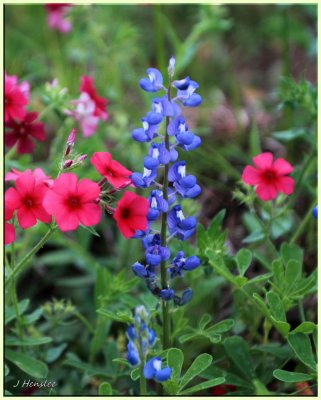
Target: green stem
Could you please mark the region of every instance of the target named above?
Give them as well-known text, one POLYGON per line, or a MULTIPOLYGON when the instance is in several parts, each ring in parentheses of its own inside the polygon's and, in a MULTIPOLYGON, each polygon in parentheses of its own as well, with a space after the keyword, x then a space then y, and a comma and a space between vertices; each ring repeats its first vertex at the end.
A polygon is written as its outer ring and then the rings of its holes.
MULTIPOLYGON (((16 328, 20 339, 22 340, 23 338, 23 329, 18 306, 18 300, 16 290, 16 284, 15 279, 10 289, 13 306, 15 311, 16 319, 16 328)), ((14 242, 12 242, 11 248, 11 271, 13 272, 15 269, 15 249, 14 242)))
POLYGON ((76 312, 75 315, 82 323, 86 326, 90 333, 95 334, 95 330, 91 325, 90 323, 85 316, 83 316, 80 312, 76 312))
MULTIPOLYGON (((162 303, 163 327, 163 350, 164 350, 170 347, 170 325, 169 310, 169 306, 168 302, 163 300, 162 303)), ((161 235, 161 246, 166 246, 167 226, 167 213, 163 212, 162 214, 161 235)), ((166 164, 164 169, 163 192, 163 197, 165 201, 168 201, 168 178, 169 164, 166 164)), ((161 285, 163 289, 167 289, 167 277, 166 262, 162 260, 161 265, 161 285)), ((170 121, 168 116, 166 117, 165 140, 165 146, 168 151, 169 149, 169 137, 167 131, 168 126, 170 121)), ((171 79, 169 83, 168 94, 168 100, 171 101, 170 93, 171 83, 171 79)))
POLYGON ((58 226, 51 226, 49 230, 48 231, 32 250, 18 263, 7 280, 7 284, 11 284, 10 283, 22 269, 24 266, 38 251, 49 239, 52 234, 56 231, 57 227, 58 226))
POLYGON ((309 221, 312 216, 312 211, 315 206, 315 205, 314 201, 301 223, 292 237, 290 241, 291 244, 295 242, 299 237, 303 231, 309 221))
POLYGON ((140 378, 140 396, 143 396, 147 394, 146 381, 145 377, 144 376, 144 366, 142 362, 141 366, 140 371, 141 369, 140 378))
POLYGON ((305 322, 306 321, 304 309, 303 305, 303 301, 302 300, 298 300, 298 305, 299 311, 301 322, 305 322))

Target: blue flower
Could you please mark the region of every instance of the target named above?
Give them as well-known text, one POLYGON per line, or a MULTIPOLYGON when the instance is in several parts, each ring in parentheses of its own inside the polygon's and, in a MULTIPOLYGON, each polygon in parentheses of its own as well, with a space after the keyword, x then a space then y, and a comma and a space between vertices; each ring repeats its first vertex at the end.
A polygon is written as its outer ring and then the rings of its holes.
POLYGON ((150 169, 157 168, 160 164, 164 165, 176 160, 178 156, 178 154, 174 147, 168 151, 164 143, 151 143, 150 150, 149 148, 148 156, 144 158, 144 167, 150 169))
POLYGON ((198 196, 201 192, 201 188, 196 182, 195 176, 191 175, 186 175, 186 162, 182 160, 175 163, 171 166, 169 170, 168 177, 169 182, 174 182, 174 186, 180 195, 185 198, 194 198, 198 196))
POLYGON ((143 128, 137 128, 132 131, 132 138, 137 141, 140 142, 148 142, 152 140, 154 138, 158 136, 158 132, 159 126, 156 124, 152 124, 148 122, 146 118, 142 118, 142 120, 143 128))
POLYGON ((136 275, 141 278, 148 278, 149 276, 149 272, 145 269, 147 268, 138 262, 137 262, 133 264, 132 269, 135 274, 136 275))
POLYGON ((161 72, 157 69, 153 68, 149 68, 146 72, 148 76, 148 78, 144 78, 140 80, 139 84, 142 89, 148 92, 156 92, 161 89, 164 89, 163 82, 163 78, 161 72))
POLYGON ((194 81, 190 80, 190 79, 191 78, 187 77, 181 80, 177 80, 172 83, 174 87, 178 89, 176 98, 180 100, 184 106, 192 107, 196 107, 201 104, 202 100, 202 98, 199 94, 195 93, 196 89, 200 86, 194 81))
POLYGON ((128 349, 127 360, 132 366, 135 366, 139 364, 140 362, 139 354, 137 349, 134 343, 130 340, 128 343, 127 348, 128 349))
POLYGON ((189 131, 186 123, 184 117, 177 117, 170 122, 167 129, 167 133, 171 136, 175 136, 176 144, 187 151, 192 150, 200 146, 201 142, 200 137, 189 131))
POLYGON ((170 289, 162 289, 160 292, 160 296, 162 299, 167 301, 173 299, 175 295, 175 293, 173 289, 169 288, 170 289))
POLYGON ((193 293, 192 289, 189 288, 185 290, 184 291, 181 298, 179 302, 180 307, 181 306, 187 303, 192 299, 193 293))
POLYGON ((152 169, 144 168, 143 174, 136 172, 135 172, 129 176, 135 186, 138 187, 146 188, 150 186, 153 182, 157 176, 157 169, 152 169))
POLYGON ((150 207, 149 212, 147 216, 148 221, 153 221, 157 219, 159 215, 160 212, 167 212, 168 210, 168 203, 163 197, 163 192, 159 190, 152 190, 149 196, 149 201, 150 207))
POLYGON ((191 236, 194 232, 197 224, 196 218, 192 216, 185 218, 184 214, 180 205, 174 205, 168 215, 168 226, 170 234, 176 237, 181 240, 185 240, 191 236))
POLYGON ((172 371, 170 367, 166 367, 162 369, 162 362, 160 357, 155 357, 151 359, 145 364, 143 373, 145 378, 148 379, 156 379, 156 380, 161 382, 169 380, 171 376, 172 371))
POLYGON ((172 266, 168 269, 168 273, 169 273, 171 278, 173 278, 177 276, 182 276, 183 274, 182 270, 189 271, 196 269, 200 264, 200 259, 196 256, 191 256, 187 258, 186 259, 183 251, 179 251, 172 261, 172 266))
POLYGON ((175 117, 179 115, 180 115, 181 111, 179 106, 174 102, 173 101, 169 101, 167 95, 166 95, 162 98, 156 97, 158 98, 153 99, 152 106, 152 111, 148 113, 147 112, 146 118, 147 122, 154 125, 158 124, 162 121, 163 117, 175 117))
POLYGON ((312 211, 312 214, 315 219, 318 219, 318 206, 315 206, 312 211))
POLYGON ((147 249, 145 253, 146 257, 146 261, 148 265, 152 266, 156 266, 160 264, 162 262, 160 261, 165 261, 169 259, 170 257, 170 251, 168 247, 164 247, 160 245, 160 238, 159 234, 156 234, 151 244, 147 249))

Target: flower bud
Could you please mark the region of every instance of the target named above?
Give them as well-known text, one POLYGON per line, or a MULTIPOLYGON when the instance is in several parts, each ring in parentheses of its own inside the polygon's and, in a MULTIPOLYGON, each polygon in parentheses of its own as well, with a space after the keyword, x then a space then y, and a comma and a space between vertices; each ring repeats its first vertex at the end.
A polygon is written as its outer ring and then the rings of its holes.
POLYGON ((67 168, 71 167, 72 163, 73 165, 73 160, 67 160, 64 162, 63 169, 67 169, 67 168))
POLYGON ((169 61, 168 72, 170 78, 172 78, 174 75, 176 61, 174 57, 175 56, 172 56, 169 61))

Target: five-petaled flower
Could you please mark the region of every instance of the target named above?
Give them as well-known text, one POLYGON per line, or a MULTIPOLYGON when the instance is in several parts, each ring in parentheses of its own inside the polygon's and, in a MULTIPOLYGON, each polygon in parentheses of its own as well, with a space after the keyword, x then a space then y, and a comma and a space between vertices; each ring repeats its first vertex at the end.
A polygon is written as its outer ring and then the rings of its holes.
POLYGON ((45 184, 46 186, 51 187, 53 184, 53 179, 52 179, 44 173, 44 171, 40 168, 35 168, 33 172, 30 168, 22 172, 13 168, 12 169, 12 170, 5 174, 5 181, 15 181, 23 174, 29 173, 29 174, 33 175, 36 180, 45 184))
POLYGON ((101 189, 97 183, 85 178, 79 181, 76 175, 72 173, 65 173, 58 176, 53 185, 47 192, 44 199, 43 204, 48 213, 54 216, 57 224, 61 231, 69 231, 77 229, 79 225, 90 226, 98 224, 101 217, 101 210, 98 202, 101 189))
POLYGON ((38 220, 45 223, 51 223, 51 217, 48 212, 44 209, 43 204, 44 197, 49 189, 45 184, 37 180, 31 173, 24 173, 15 180, 15 188, 12 187, 7 190, 5 194, 5 203, 8 208, 12 210, 17 210, 17 216, 18 222, 21 228, 26 229, 35 225, 38 220))
POLYGON ((90 160, 93 165, 100 174, 105 177, 112 186, 117 189, 126 187, 132 183, 131 179, 128 177, 133 173, 127 169, 118 162, 112 159, 111 153, 105 152, 95 152, 90 160))
POLYGON ((4 90, 5 116, 5 123, 11 119, 21 120, 25 117, 26 113, 25 107, 26 107, 29 101, 29 84, 26 82, 22 82, 21 84, 17 84, 17 77, 5 74, 4 90))
POLYGON ((117 223, 117 225, 120 231, 126 239, 131 238, 135 234, 136 230, 145 230, 147 227, 147 216, 149 209, 149 203, 147 199, 143 197, 136 195, 135 193, 126 191, 121 199, 117 204, 117 207, 115 211, 113 216, 117 223))
POLYGON ((34 112, 28 112, 21 121, 17 121, 12 119, 5 123, 6 130, 5 135, 5 143, 7 147, 12 147, 17 143, 17 153, 20 154, 32 153, 34 149, 35 145, 32 139, 35 139, 42 142, 45 140, 45 134, 44 127, 42 122, 37 121, 38 113, 34 112))
POLYGON ((278 192, 288 195, 292 194, 294 189, 294 182, 293 178, 286 176, 292 172, 293 168, 286 160, 279 158, 273 161, 273 155, 269 152, 265 152, 253 157, 253 161, 256 168, 247 165, 243 170, 242 177, 243 182, 256 187, 255 191, 259 198, 264 201, 272 200, 277 197, 278 192))

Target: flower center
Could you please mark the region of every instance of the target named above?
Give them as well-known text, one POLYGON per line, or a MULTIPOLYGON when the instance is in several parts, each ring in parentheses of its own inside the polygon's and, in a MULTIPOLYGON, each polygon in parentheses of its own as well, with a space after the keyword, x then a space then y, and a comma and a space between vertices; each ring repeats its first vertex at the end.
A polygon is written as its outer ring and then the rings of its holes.
POLYGON ((265 171, 263 176, 266 181, 271 182, 275 180, 276 175, 274 171, 272 170, 268 170, 266 171, 265 171))
POLYGON ((121 213, 123 219, 125 219, 129 218, 130 214, 130 210, 126 208, 124 208, 121 213))
POLYGON ((26 129, 23 127, 21 127, 20 130, 20 134, 23 135, 26 133, 26 129))
POLYGON ((68 204, 70 207, 71 208, 75 208, 79 207, 80 201, 79 203, 79 199, 75 197, 72 197, 68 199, 68 204))
POLYGON ((31 208, 32 207, 34 203, 32 198, 25 198, 23 202, 24 204, 27 208, 31 208))

